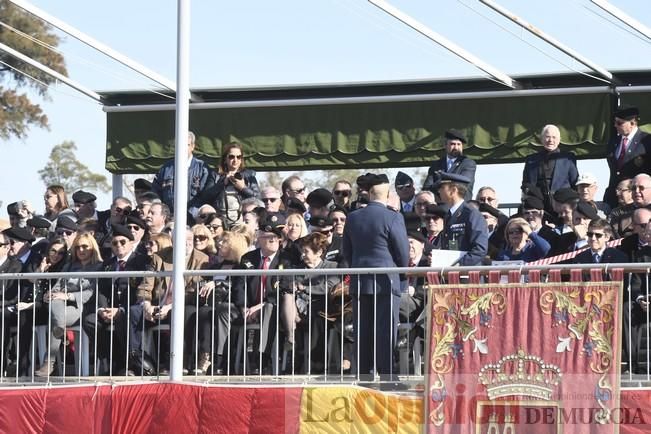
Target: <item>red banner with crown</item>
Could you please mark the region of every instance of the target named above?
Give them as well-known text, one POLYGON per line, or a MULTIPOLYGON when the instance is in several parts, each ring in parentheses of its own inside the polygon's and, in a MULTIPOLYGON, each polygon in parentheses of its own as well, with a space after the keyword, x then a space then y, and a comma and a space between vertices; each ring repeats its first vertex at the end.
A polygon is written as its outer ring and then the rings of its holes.
POLYGON ((499 272, 489 273, 488 283, 482 283, 478 273, 472 273, 462 285, 458 273, 449 273, 447 284, 440 284, 438 275, 432 274, 428 277, 430 284, 425 412, 429 433, 505 434, 568 433, 602 434, 618 432, 619 412, 619 376, 622 276, 621 269, 610 272, 611 281, 603 282, 603 270, 593 270, 588 274, 577 270, 572 272, 570 282, 561 282, 561 271, 553 270, 542 284, 540 272, 532 272, 524 279, 518 270, 509 274, 509 283, 502 283, 499 272))

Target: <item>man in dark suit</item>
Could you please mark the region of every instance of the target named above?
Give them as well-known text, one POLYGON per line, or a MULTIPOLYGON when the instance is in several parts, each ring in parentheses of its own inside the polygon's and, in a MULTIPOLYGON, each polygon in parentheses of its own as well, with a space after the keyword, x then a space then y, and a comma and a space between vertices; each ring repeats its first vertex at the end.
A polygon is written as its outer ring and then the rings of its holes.
POLYGON ((604 219, 599 218, 589 221, 587 233, 587 244, 589 248, 580 253, 574 258, 573 262, 579 264, 585 264, 592 263, 596 264, 607 263, 625 263, 629 262, 627 256, 622 252, 616 248, 612 247, 607 247, 607 242, 611 239, 613 231, 609 223, 604 219))
POLYGON ((436 194, 434 186, 440 179, 440 173, 449 173, 461 175, 465 177, 469 180, 464 198, 466 201, 472 199, 472 192, 475 178, 476 164, 474 161, 463 155, 463 146, 466 144, 467 140, 463 133, 454 129, 445 132, 446 144, 446 157, 433 163, 430 167, 422 189, 431 191, 436 194))
MULTIPOLYGON (((278 302, 281 296, 279 292, 279 276, 265 275, 261 276, 238 276, 233 278, 232 289, 232 300, 236 308, 229 309, 231 316, 230 321, 239 321, 244 320, 249 324, 260 323, 257 351, 248 359, 257 362, 259 358, 258 354, 262 352, 262 366, 253 367, 254 374, 260 369, 266 373, 270 373, 271 361, 276 354, 272 354, 272 346, 276 332, 276 324, 284 322, 276 317, 278 313, 278 302)), ((240 268, 250 270, 272 270, 280 268, 281 263, 280 246, 284 226, 277 216, 269 216, 261 222, 257 240, 260 247, 243 255, 240 262, 240 268)), ((229 323, 228 310, 224 310, 217 313, 217 333, 228 337, 229 323)), ((251 373, 248 369, 245 373, 251 373)))
POLYGON ((575 188, 578 177, 578 172, 576 164, 576 159, 573 153, 559 150, 560 140, 560 130, 554 125, 546 125, 542 130, 541 134, 543 149, 537 153, 529 156, 525 161, 522 184, 534 184, 541 190, 546 212, 553 212, 552 205, 552 199, 554 192, 562 188, 575 188))
POLYGON ((621 179, 632 178, 641 173, 651 173, 651 136, 638 128, 639 110, 635 107, 621 108, 614 113, 614 124, 617 134, 607 145, 607 160, 610 171, 609 185, 604 194, 604 201, 612 207, 617 206, 616 188, 621 179))
POLYGON ((400 200, 400 211, 402 214, 416 212, 415 199, 415 194, 414 181, 410 176, 400 170, 395 177, 395 186, 396 192, 400 200))
POLYGON ((456 263, 463 266, 479 265, 487 254, 488 246, 488 230, 486 222, 479 210, 467 204, 464 200, 470 180, 462 175, 443 173, 435 186, 441 199, 449 208, 444 227, 442 243, 442 250, 457 250, 466 252, 456 263))
MULTIPOLYGON (((100 360, 108 359, 111 355, 111 339, 113 340, 112 355, 112 374, 126 370, 127 315, 129 307, 136 303, 139 286, 142 282, 142 276, 132 278, 107 278, 99 280, 96 304, 92 302, 87 303, 93 311, 87 313, 83 320, 83 327, 92 345, 97 341, 97 347, 95 353, 100 360)), ((112 256, 104 260, 101 271, 150 271, 148 258, 135 252, 133 244, 133 236, 128 228, 122 225, 113 225, 111 229, 112 236, 111 247, 112 256)), ((137 335, 138 342, 142 339, 137 335)))
MULTIPOLYGON (((389 197, 389 181, 386 175, 366 174, 358 183, 369 192, 369 206, 350 213, 344 229, 342 244, 344 258, 352 268, 373 268, 406 267, 409 261, 409 245, 403 216, 399 213, 388 209, 386 205, 389 197)), ((353 300, 354 325, 357 329, 358 364, 360 376, 368 376, 375 365, 377 374, 386 379, 390 379, 393 373, 393 349, 396 342, 401 290, 402 283, 398 272, 388 274, 364 274, 351 276, 350 290, 353 300)))

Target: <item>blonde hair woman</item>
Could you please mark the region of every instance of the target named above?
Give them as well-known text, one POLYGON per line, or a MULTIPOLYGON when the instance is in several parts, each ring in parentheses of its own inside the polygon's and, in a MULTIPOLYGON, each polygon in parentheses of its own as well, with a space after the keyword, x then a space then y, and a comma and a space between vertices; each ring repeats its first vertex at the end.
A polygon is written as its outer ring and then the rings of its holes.
POLYGON ((102 259, 99 247, 94 237, 89 233, 81 233, 74 240, 71 247, 71 262, 62 268, 62 272, 75 272, 81 274, 69 278, 61 279, 47 292, 43 296, 44 307, 48 310, 48 321, 50 332, 49 348, 45 362, 34 374, 42 377, 51 375, 54 369, 55 358, 61 344, 66 328, 79 323, 84 310, 84 306, 94 295, 96 288, 96 279, 84 277, 80 272, 87 272, 100 271, 102 264, 102 259))

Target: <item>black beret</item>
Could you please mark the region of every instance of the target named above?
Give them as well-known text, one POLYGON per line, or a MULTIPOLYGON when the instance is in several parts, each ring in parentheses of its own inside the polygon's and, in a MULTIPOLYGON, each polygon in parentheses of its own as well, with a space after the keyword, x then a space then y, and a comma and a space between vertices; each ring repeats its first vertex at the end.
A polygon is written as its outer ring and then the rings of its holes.
POLYGON ((52 223, 51 221, 42 216, 35 216, 27 220, 27 225, 32 227, 35 228, 43 229, 47 229, 51 227, 52 223))
POLYGON ((386 174, 367 174, 367 183, 369 187, 369 189, 374 186, 384 184, 389 184, 389 180, 386 174))
POLYGON ((614 112, 614 117, 625 120, 629 120, 628 121, 637 119, 639 116, 639 111, 637 107, 627 107, 625 108, 621 108, 614 112))
POLYGON ((467 140, 465 136, 461 131, 455 129, 451 129, 445 132, 445 138, 449 140, 458 140, 465 144, 467 140))
POLYGON ((331 205, 329 210, 330 214, 330 215, 335 212, 340 212, 346 215, 348 214, 348 210, 344 207, 340 205, 334 204, 332 205, 331 205))
POLYGON ((430 216, 437 216, 441 218, 445 218, 449 209, 445 206, 434 204, 428 204, 425 211, 425 215, 430 216))
POLYGON ((18 227, 11 227, 1 232, 6 236, 10 238, 31 243, 35 241, 35 237, 31 233, 31 232, 24 228, 18 227))
POLYGON ((332 193, 328 190, 323 188, 317 188, 309 193, 306 199, 307 204, 313 207, 324 207, 328 205, 333 199, 332 193))
POLYGON ((7 207, 7 211, 8 215, 19 215, 19 207, 17 202, 13 202, 15 203, 8 204, 7 207))
POLYGON ((544 208, 544 204, 542 200, 537 197, 533 196, 528 196, 522 201, 523 209, 530 209, 543 210, 544 208))
POLYGON ((408 238, 411 238, 418 241, 422 243, 426 243, 426 239, 424 235, 419 231, 415 230, 408 230, 407 233, 408 238))
POLYGON ((148 228, 147 227, 146 222, 134 214, 129 214, 126 219, 126 224, 134 224, 139 226, 144 229, 148 228))
POLYGON ((480 203, 479 206, 479 211, 481 212, 485 212, 491 215, 496 218, 499 218, 501 214, 499 210, 486 203, 480 203))
POLYGON ((420 228, 421 224, 421 218, 414 212, 408 212, 403 214, 404 222, 405 222, 405 226, 408 232, 412 230, 416 230, 420 228))
POLYGON ((521 187, 521 191, 527 196, 532 196, 538 198, 541 200, 545 199, 544 198, 541 189, 534 184, 530 183, 524 183, 521 187))
POLYGON ((153 202, 157 200, 160 200, 160 196, 152 191, 149 191, 142 194, 139 199, 141 202, 150 201, 148 202, 153 202))
POLYGON ((152 183, 146 179, 142 178, 139 178, 134 181, 134 189, 137 190, 142 190, 151 191, 152 187, 152 183))
POLYGON ((265 218, 259 223, 259 227, 262 232, 271 233, 281 236, 285 223, 284 216, 279 213, 270 213, 265 216, 265 218))
POLYGON ((370 173, 368 173, 364 175, 360 175, 356 180, 356 183, 361 190, 367 191, 371 188, 370 187, 368 183, 369 176, 373 175, 370 173))
POLYGON ((57 223, 56 228, 59 229, 59 228, 66 229, 73 231, 77 231, 78 227, 77 223, 72 219, 66 216, 62 216, 58 218, 57 219, 57 223))
POLYGON ((97 199, 95 195, 91 193, 83 191, 84 190, 79 190, 72 195, 73 202, 76 203, 86 204, 94 201, 97 199))
POLYGON ((330 218, 320 217, 310 217, 309 222, 310 226, 321 229, 324 229, 333 226, 333 222, 330 218))
POLYGON ((114 237, 118 236, 122 236, 127 238, 132 241, 134 240, 134 237, 131 231, 127 226, 118 224, 113 224, 111 225, 112 231, 112 236, 114 237))
POLYGON ((574 190, 570 188, 562 188, 553 193, 553 197, 556 202, 563 203, 567 203, 577 201, 579 197, 578 193, 574 190))
POLYGON ((399 171, 396 176, 395 181, 395 186, 413 186, 414 182, 412 178, 410 176, 405 173, 401 171, 399 171))
POLYGON ((304 203, 300 200, 297 198, 291 197, 287 199, 286 208, 287 214, 297 213, 300 214, 304 214, 307 210, 304 203))
POLYGON ((578 212, 587 218, 591 220, 598 219, 599 217, 596 210, 592 204, 588 202, 584 201, 579 201, 575 211, 578 212))

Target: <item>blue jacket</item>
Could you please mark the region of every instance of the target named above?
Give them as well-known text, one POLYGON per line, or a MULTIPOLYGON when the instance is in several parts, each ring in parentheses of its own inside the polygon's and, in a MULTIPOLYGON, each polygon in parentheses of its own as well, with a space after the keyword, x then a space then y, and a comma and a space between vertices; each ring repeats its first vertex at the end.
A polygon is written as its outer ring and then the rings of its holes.
POLYGON ((551 249, 550 243, 541 236, 535 232, 532 232, 529 236, 529 241, 518 255, 511 254, 511 248, 506 248, 502 249, 495 259, 500 261, 513 260, 521 260, 525 262, 532 262, 544 258, 551 249))
MULTIPOLYGON (((555 161, 555 165, 552 174, 551 184, 549 188, 550 195, 562 188, 575 188, 578 177, 578 172, 576 164, 576 158, 573 153, 567 152, 559 152, 551 155, 555 161)), ((538 184, 539 171, 547 151, 542 151, 529 156, 525 161, 522 183, 530 183, 539 187, 544 193, 547 188, 538 184)))
MULTIPOLYGON (((212 185, 210 180, 214 179, 211 175, 211 169, 201 160, 193 157, 190 163, 188 171, 188 207, 195 205, 201 206, 201 204, 196 203, 201 192, 212 185)), ((174 160, 172 159, 164 164, 160 169, 152 183, 152 191, 160 196, 162 202, 166 204, 173 213, 174 205, 174 160)))
MULTIPOLYGON (((368 206, 355 211, 349 214, 344 230, 342 244, 343 256, 351 268, 370 268, 403 267, 408 266, 409 256, 409 245, 403 216, 398 212, 389 209, 379 202, 370 202, 368 206)), ((399 273, 351 276, 350 291, 351 295, 357 295, 358 285, 360 294, 373 294, 376 287, 378 294, 392 294, 399 295, 401 291, 401 285, 399 273), (378 280, 374 287, 374 276, 378 280)))
POLYGON ((443 232, 442 249, 447 250, 458 250, 467 252, 464 256, 460 258, 458 264, 462 266, 469 266, 481 264, 482 259, 486 256, 488 247, 488 233, 486 221, 478 210, 463 202, 456 211, 451 216, 449 213, 445 220, 445 226, 443 232))

